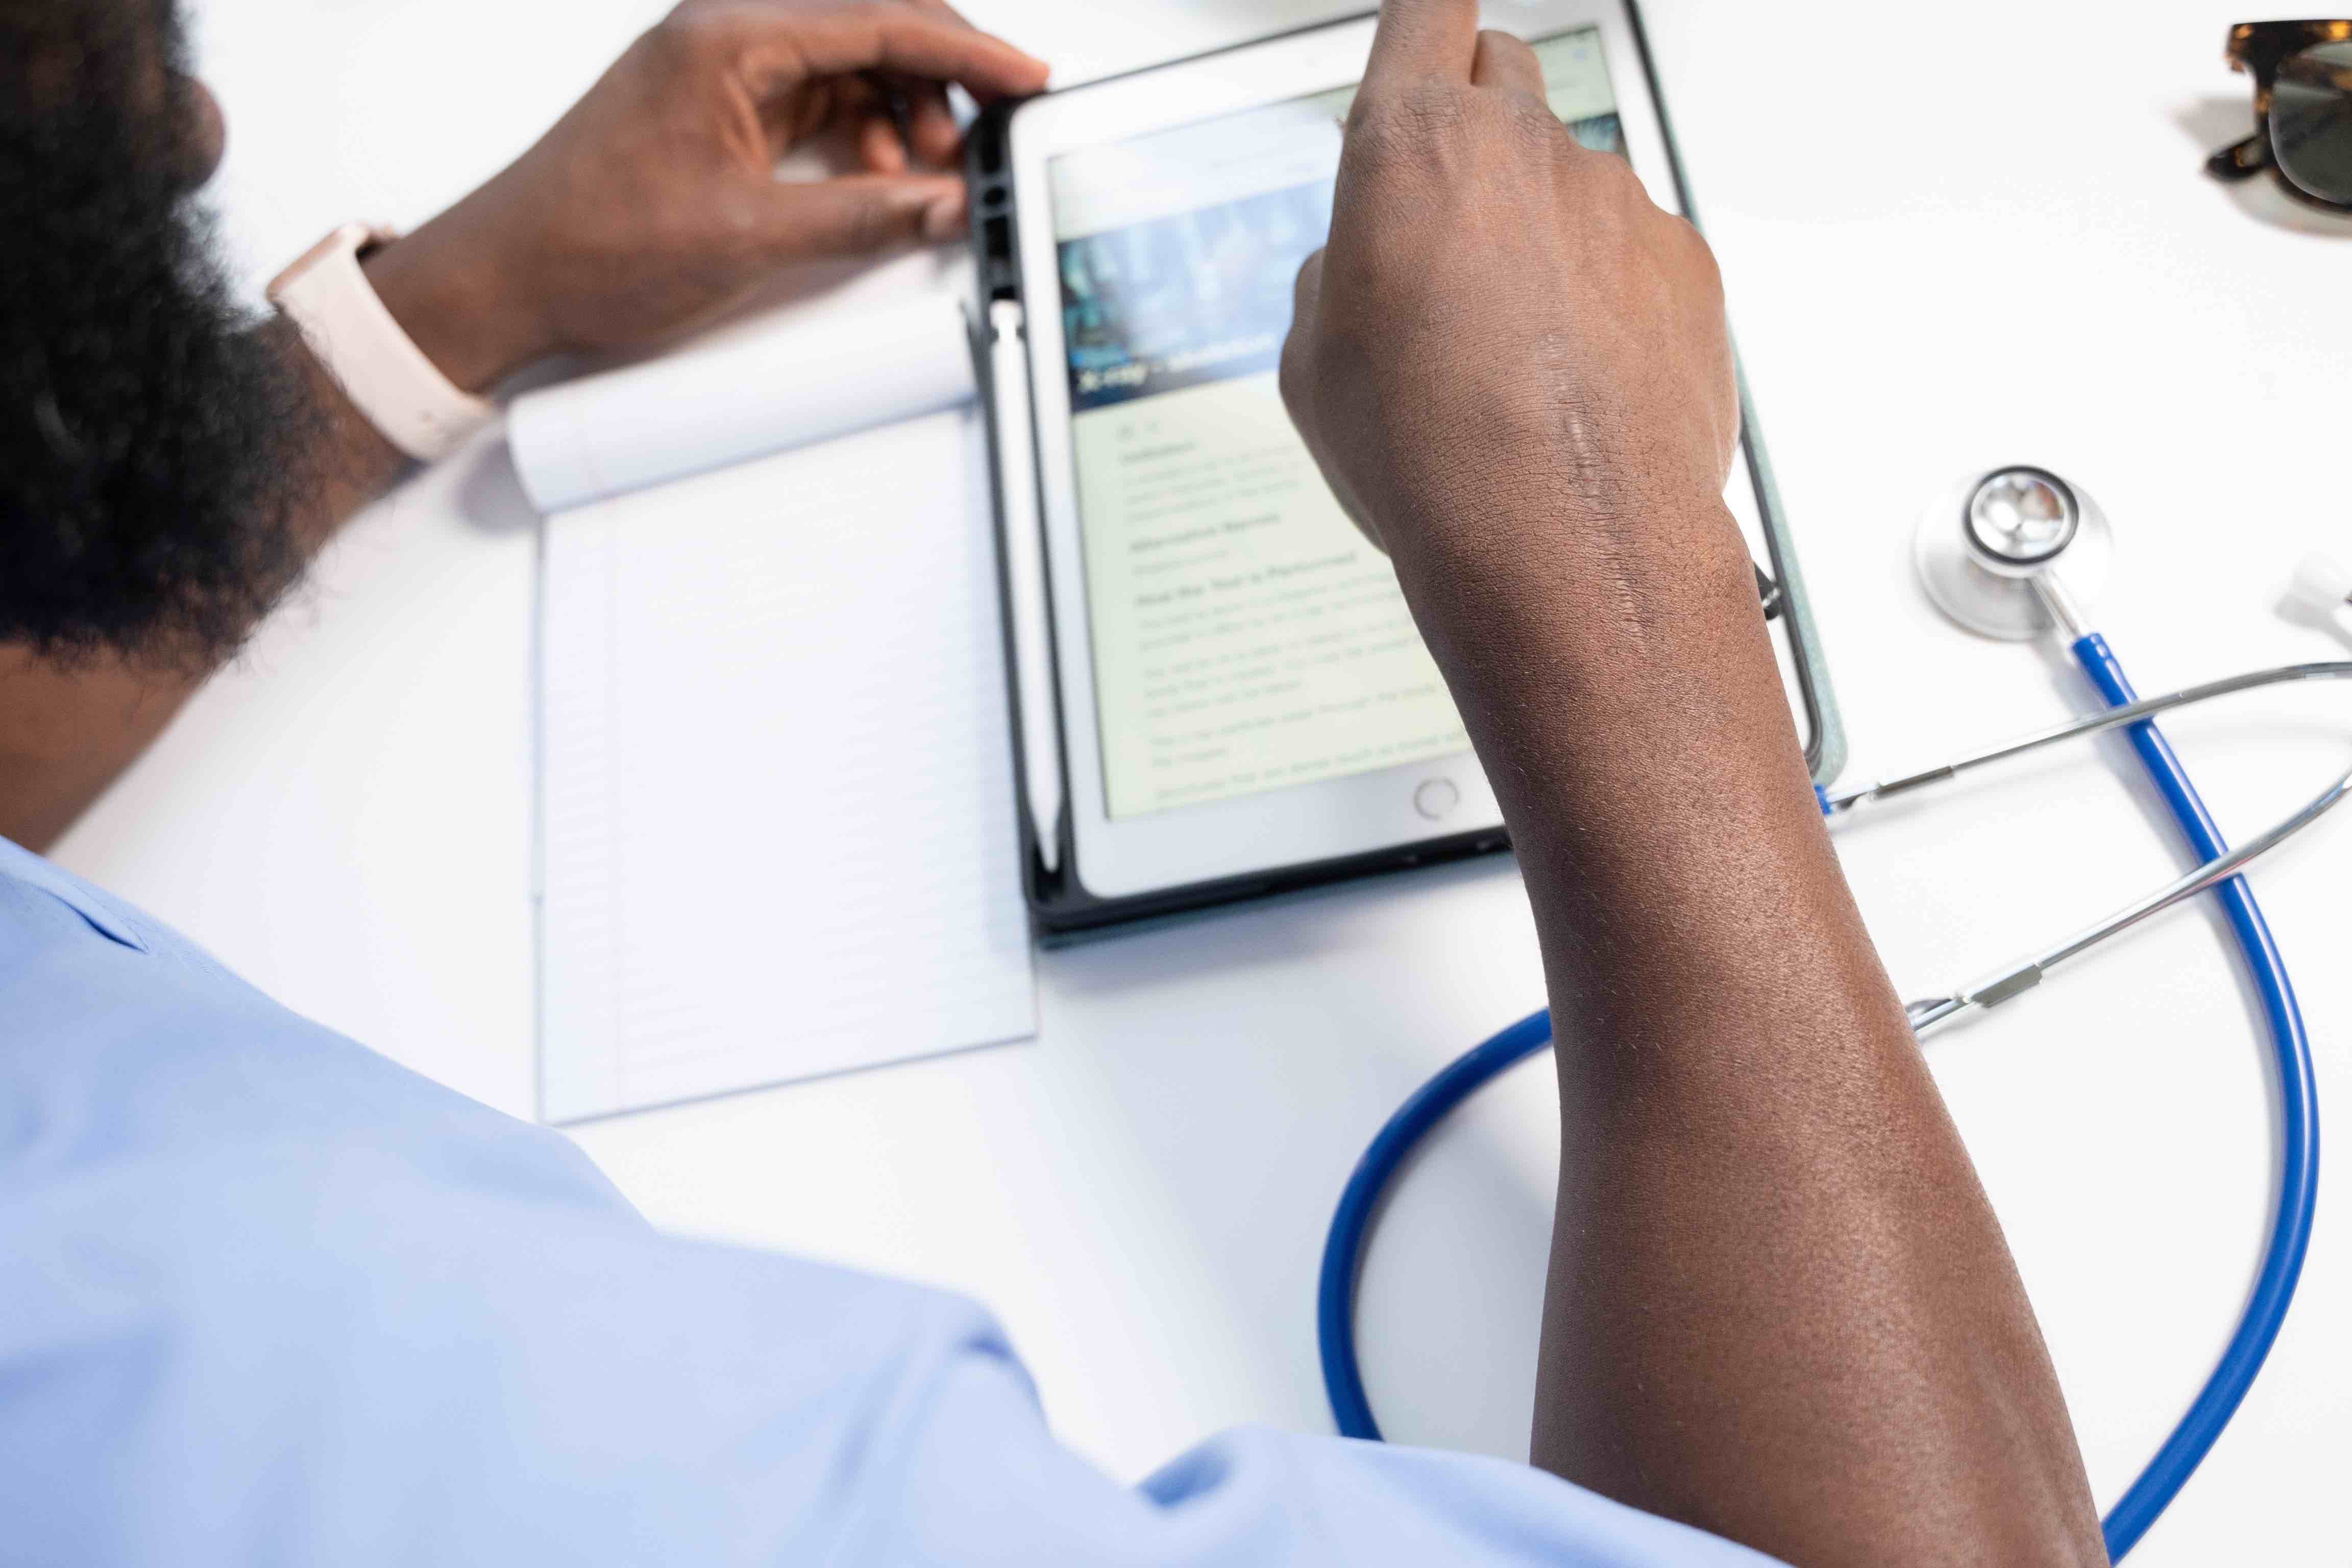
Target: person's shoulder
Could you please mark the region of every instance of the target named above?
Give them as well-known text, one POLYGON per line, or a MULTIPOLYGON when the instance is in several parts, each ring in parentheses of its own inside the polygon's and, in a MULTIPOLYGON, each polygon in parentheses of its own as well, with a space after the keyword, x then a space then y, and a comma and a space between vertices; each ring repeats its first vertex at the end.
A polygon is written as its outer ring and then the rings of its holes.
POLYGON ((4 837, 0 837, 0 987, 6 987, 20 1005, 39 1005, 46 996, 67 1001, 82 1013, 80 992, 90 991, 130 997, 211 986, 231 994, 251 989, 204 949, 135 905, 4 837))
POLYGON ((1260 1427, 1241 1427, 1221 1434, 1140 1483, 1141 1493, 1167 1510, 1239 1509, 1239 1535, 1279 1540, 1316 1532, 1333 1561, 1595 1568, 1773 1568, 1779 1561, 1700 1529, 1633 1508, 1519 1461, 1405 1445, 1314 1436, 1260 1427))
MULTIPOLYGON (((107 1194, 130 1215, 241 1180, 363 1204, 357 1179, 401 1173, 484 1191, 635 1214, 570 1141, 478 1103, 273 1001, 160 924, 40 858, 0 840, 0 1071, 10 1091, 0 1121, 0 1181, 20 1204, 64 1183, 107 1194)), ((250 1216, 267 1211, 248 1194, 237 1206, 250 1216)))
POLYGON ((5 837, 0 837, 0 963, 41 946, 67 939, 94 937, 142 952, 148 944, 132 910, 62 868, 5 837))
MULTIPOLYGON (((856 1456, 856 1438, 913 1405, 938 1366, 971 1353, 1008 1355, 987 1316, 966 1302, 835 1268, 660 1236, 566 1139, 466 1102, 299 1020, 254 1030, 234 1008, 199 995, 179 1010, 177 1027, 114 1029, 80 1068, 51 1071, 0 1113, 0 1381, 24 1395, 0 1403, 0 1515, 42 1523, 37 1538, 92 1542, 130 1521, 142 1531, 202 1517, 223 1527, 189 1551, 121 1552, 125 1561, 229 1562, 306 1516, 337 1545, 295 1554, 344 1562, 390 1561, 391 1534, 367 1533, 391 1500, 435 1499, 432 1549, 403 1562, 543 1555, 581 1562, 641 1560, 625 1548, 647 1520, 720 1562, 727 1531, 763 1520, 796 1542, 824 1517, 772 1519, 775 1486, 810 1487, 856 1456)), ((0 1083, 21 1073, 28 1053, 0 1044, 0 1083)), ((51 1040, 36 1048, 53 1059, 89 1042, 51 1040)))

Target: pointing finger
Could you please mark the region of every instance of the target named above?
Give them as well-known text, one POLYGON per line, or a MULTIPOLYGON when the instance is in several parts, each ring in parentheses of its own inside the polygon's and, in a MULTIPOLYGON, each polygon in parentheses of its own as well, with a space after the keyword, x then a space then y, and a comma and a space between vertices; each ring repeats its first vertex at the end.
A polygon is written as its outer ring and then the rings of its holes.
POLYGON ((1469 82, 1479 32, 1477 0, 1383 0, 1362 86, 1367 95, 1412 79, 1432 78, 1460 83, 1469 82))

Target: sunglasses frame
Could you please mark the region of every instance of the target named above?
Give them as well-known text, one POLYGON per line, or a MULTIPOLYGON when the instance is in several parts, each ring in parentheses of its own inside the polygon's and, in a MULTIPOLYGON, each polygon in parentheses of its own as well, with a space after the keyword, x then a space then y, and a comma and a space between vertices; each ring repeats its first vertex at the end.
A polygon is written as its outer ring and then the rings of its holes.
MULTIPOLYGON (((2253 76, 2256 128, 2251 135, 2212 154, 2206 163, 2207 174, 2225 182, 2243 181, 2267 170, 2288 195, 2305 204, 2336 214, 2352 214, 2352 202, 2340 202, 2315 195, 2299 185, 2277 165, 2273 142, 2272 113, 2274 90, 2283 65, 2313 44, 2352 41, 2352 20, 2300 20, 2238 24, 2231 28, 2225 46, 2225 58, 2232 68, 2253 76)), ((2352 69, 2333 74, 2336 84, 2352 91, 2352 69)))

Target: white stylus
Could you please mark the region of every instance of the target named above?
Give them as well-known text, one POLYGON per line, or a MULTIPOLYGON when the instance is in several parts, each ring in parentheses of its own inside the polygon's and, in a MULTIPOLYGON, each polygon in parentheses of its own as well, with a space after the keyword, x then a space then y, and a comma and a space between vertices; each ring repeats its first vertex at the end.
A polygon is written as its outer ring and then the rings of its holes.
POLYGON ((1045 570, 1034 480, 1033 420, 1027 379, 1024 308, 1015 301, 999 300, 990 304, 992 391, 997 423, 1001 509, 1016 689, 1019 703, 1024 777, 1039 860, 1048 874, 1057 870, 1063 795, 1045 577, 1045 570))

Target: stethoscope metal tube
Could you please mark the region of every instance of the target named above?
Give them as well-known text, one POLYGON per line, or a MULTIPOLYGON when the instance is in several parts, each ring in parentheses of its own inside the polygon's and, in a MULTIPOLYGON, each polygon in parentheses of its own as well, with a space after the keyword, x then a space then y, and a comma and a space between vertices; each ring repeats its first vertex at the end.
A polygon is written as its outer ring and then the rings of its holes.
MULTIPOLYGON (((2352 794, 2352 770, 2348 770, 2303 807, 2262 834, 2057 943, 1948 995, 1912 1002, 1907 1007, 1915 1033, 1923 1036, 1970 1012, 1989 1009, 2036 985, 2048 971, 2147 918, 2219 884, 2317 820, 2352 794)), ((2302 680, 2352 679, 2352 661, 2326 661, 2270 668, 2231 677, 2086 716, 1958 758, 1932 769, 1822 796, 1824 813, 1832 816, 2059 743, 2131 725, 2158 714, 2247 690, 2302 680)))

